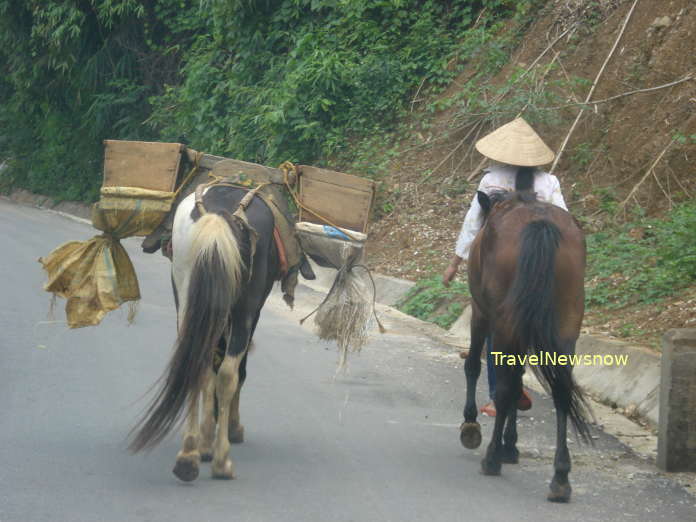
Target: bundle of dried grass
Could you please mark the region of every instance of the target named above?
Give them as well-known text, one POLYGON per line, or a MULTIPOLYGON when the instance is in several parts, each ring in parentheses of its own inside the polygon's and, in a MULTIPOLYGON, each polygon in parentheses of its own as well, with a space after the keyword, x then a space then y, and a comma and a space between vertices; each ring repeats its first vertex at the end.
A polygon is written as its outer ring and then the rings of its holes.
POLYGON ((339 359, 337 373, 346 368, 349 352, 359 352, 368 340, 368 331, 373 316, 382 334, 386 331, 377 318, 375 311, 376 290, 369 269, 360 263, 362 256, 362 247, 356 248, 351 242, 345 241, 340 253, 342 263, 327 295, 317 309, 302 320, 301 323, 313 314, 318 336, 323 340, 336 341, 339 349, 339 359))
POLYGON ((319 337, 324 340, 336 340, 339 351, 339 357, 338 370, 345 369, 349 352, 359 351, 368 341, 368 328, 373 310, 373 300, 374 292, 369 289, 366 270, 361 267, 346 266, 338 272, 331 289, 318 309, 314 319, 319 337))

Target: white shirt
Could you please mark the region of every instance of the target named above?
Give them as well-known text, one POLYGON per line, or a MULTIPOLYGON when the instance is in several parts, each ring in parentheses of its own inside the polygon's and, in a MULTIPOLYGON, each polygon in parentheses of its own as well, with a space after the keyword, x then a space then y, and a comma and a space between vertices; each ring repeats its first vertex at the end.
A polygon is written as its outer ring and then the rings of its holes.
MULTIPOLYGON (((465 218, 456 245, 455 254, 463 259, 468 260, 470 246, 483 224, 482 210, 475 195, 465 218)), ((502 190, 514 190, 516 174, 518 167, 514 166, 498 164, 486 170, 486 173, 481 180, 478 190, 487 194, 502 190)), ((560 184, 556 176, 545 172, 537 171, 534 177, 534 184, 533 188, 538 200, 551 203, 563 209, 567 210, 560 188, 560 184)))

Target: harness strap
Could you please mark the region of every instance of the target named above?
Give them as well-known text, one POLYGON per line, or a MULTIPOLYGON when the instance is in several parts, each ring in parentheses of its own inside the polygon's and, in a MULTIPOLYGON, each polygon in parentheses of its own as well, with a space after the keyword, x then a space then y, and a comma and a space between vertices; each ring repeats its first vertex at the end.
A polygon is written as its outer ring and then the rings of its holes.
POLYGON ((201 215, 205 215, 207 212, 204 205, 202 200, 203 194, 204 189, 208 187, 210 183, 199 184, 195 189, 195 205, 201 215))
POLYGON ((280 264, 280 277, 278 278, 283 278, 287 273, 289 268, 288 265, 286 250, 280 235, 279 229, 275 225, 273 231, 274 239, 278 253, 280 264))
MULTIPOLYGON (((207 213, 203 201, 203 194, 205 189, 212 186, 227 186, 248 191, 242 199, 234 213, 231 214, 238 222, 250 232, 251 238, 251 256, 253 260, 255 252, 255 246, 257 233, 249 223, 246 217, 245 212, 258 192, 268 183, 261 184, 252 190, 227 182, 222 181, 219 177, 204 184, 198 185, 195 190, 195 204, 198 209, 201 216, 207 213)), ((286 250, 279 231, 278 227, 274 225, 273 234, 274 241, 279 255, 280 269, 279 279, 281 279, 287 274, 289 269, 286 250)), ((251 278, 251 269, 249 277, 251 278)))
POLYGON ((262 184, 250 191, 248 188, 231 183, 222 181, 224 179, 217 177, 208 182, 198 185, 195 190, 195 204, 201 215, 208 213, 203 203, 203 194, 206 189, 212 186, 227 186, 248 191, 248 192, 241 200, 235 213, 241 208, 242 211, 245 211, 257 193, 269 183, 262 184))

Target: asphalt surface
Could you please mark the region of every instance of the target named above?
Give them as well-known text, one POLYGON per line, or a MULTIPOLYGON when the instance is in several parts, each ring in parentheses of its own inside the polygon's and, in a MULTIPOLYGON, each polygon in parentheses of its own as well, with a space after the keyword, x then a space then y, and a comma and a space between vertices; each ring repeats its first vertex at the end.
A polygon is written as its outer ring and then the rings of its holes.
MULTIPOLYGON (((571 435, 573 500, 568 505, 555 505, 544 500, 552 473, 555 424, 549 400, 534 394, 534 408, 520 416, 520 465, 504 465, 502 477, 480 476, 479 464, 492 427, 491 419, 482 418, 484 444, 476 451, 465 450, 457 441, 464 395, 462 363, 450 349, 414 332, 412 326, 389 322, 390 333, 375 337, 362 353, 351 358, 349 372, 334 379, 337 356, 334 346, 319 341, 307 327, 297 325, 301 310, 289 311, 275 295, 263 311, 240 407, 247 441, 231 448, 238 478, 233 481, 213 481, 205 464, 196 483, 182 484, 170 473, 181 437, 174 435, 149 454, 132 456, 125 451, 127 435, 145 404, 148 390, 166 366, 174 338, 175 317, 166 258, 141 253, 135 240, 124 241, 136 266, 143 296, 135 324, 127 326, 126 311, 115 311, 96 328, 68 330, 60 300, 53 320, 48 317, 50 296, 41 289, 45 276, 36 260, 67 240, 87 239, 95 233, 89 227, 49 212, 0 202, 0 522, 80 521, 399 521, 512 520, 521 521, 696 520, 696 500, 669 478, 608 435, 596 430, 595 447, 580 446, 571 435)), ((298 306, 308 308, 319 296, 308 289, 298 291, 298 306)))

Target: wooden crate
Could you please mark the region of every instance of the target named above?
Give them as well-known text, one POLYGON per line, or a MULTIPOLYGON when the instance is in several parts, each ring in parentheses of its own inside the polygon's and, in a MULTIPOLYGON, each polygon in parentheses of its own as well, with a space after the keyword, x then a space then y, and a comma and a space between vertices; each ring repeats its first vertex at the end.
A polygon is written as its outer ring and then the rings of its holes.
POLYGON ((172 192, 175 188, 181 160, 181 155, 184 145, 177 143, 166 143, 110 140, 104 140, 105 151, 103 187, 133 187, 166 192, 172 192))
POLYGON ((375 193, 375 184, 370 180, 339 172, 302 165, 300 169, 300 202, 310 210, 300 209, 300 221, 322 224, 326 224, 325 218, 337 226, 360 232, 367 233, 368 224, 375 193))

